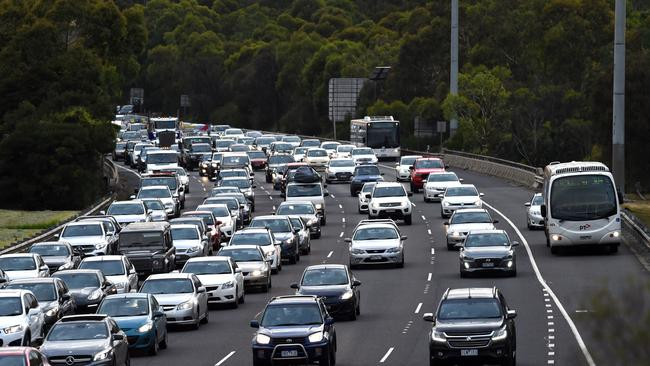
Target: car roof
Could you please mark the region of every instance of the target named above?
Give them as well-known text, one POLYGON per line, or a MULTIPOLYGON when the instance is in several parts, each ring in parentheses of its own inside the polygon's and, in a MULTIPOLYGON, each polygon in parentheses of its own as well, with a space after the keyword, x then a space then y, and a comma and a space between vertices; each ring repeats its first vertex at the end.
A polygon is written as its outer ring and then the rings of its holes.
POLYGON ((86 321, 84 322, 91 321, 104 322, 108 317, 107 315, 103 314, 80 314, 76 315, 71 315, 65 316, 58 321, 61 322, 86 321))
POLYGON ((486 209, 480 208, 466 208, 462 209, 459 209, 455 210, 454 214, 463 213, 470 213, 485 212, 489 213, 486 209))
POLYGON ((422 155, 404 155, 400 157, 400 159, 407 158, 422 158, 422 155))
POLYGON ((122 233, 128 232, 147 231, 163 231, 169 228, 169 223, 162 221, 158 222, 135 222, 128 225, 122 230, 122 233))
POLYGON ((185 212, 180 216, 183 217, 193 217, 189 215, 205 215, 207 214, 212 215, 212 213, 211 211, 201 210, 196 210, 194 211, 189 211, 185 212))
POLYGON ((149 293, 141 293, 127 292, 129 293, 113 294, 109 295, 105 297, 105 299, 126 298, 143 298, 147 299, 150 295, 149 293))
POLYGON ((185 228, 190 229, 197 229, 196 225, 190 224, 172 224, 171 227, 173 229, 177 229, 175 228, 181 229, 185 228))
POLYGON ((38 242, 31 245, 31 247, 38 246, 44 246, 63 245, 71 245, 70 243, 64 240, 60 240, 62 241, 48 241, 38 242))
POLYGON ((269 301, 269 305, 288 304, 295 304, 297 303, 302 304, 313 303, 317 303, 319 297, 312 295, 287 295, 285 296, 280 296, 274 297, 269 301))
POLYGON ((22 289, 0 289, 0 297, 19 297, 26 293, 32 293, 31 291, 22 289))
POLYGON ((102 226, 102 221, 96 220, 83 220, 81 221, 75 221, 67 223, 66 226, 77 226, 93 224, 102 226))
POLYGON ((5 258, 15 258, 26 257, 35 258, 33 257, 37 254, 33 253, 14 253, 12 254, 6 254, 0 255, 0 257, 5 258))
POLYGON ((0 348, 0 355, 26 355, 29 351, 33 350, 37 350, 35 349, 30 347, 20 346, 14 346, 12 347, 8 347, 0 348))
POLYGON ((240 230, 238 230, 232 235, 239 235, 247 233, 268 233, 269 231, 269 229, 265 228, 254 228, 248 227, 240 230))
POLYGON ((189 279, 191 278, 193 274, 191 273, 160 273, 158 274, 153 274, 148 277, 145 281, 159 279, 189 279))
POLYGON ((140 190, 145 190, 162 189, 169 189, 167 185, 154 185, 150 186, 145 186, 140 188, 140 190))
POLYGON ((398 186, 403 188, 403 186, 401 183, 397 182, 377 182, 375 188, 384 187, 398 187, 398 186))
POLYGON ((120 255, 104 255, 100 256, 89 256, 85 257, 82 261, 89 262, 95 262, 108 261, 121 260, 126 256, 120 255))
POLYGON ((315 269, 347 269, 346 265, 340 264, 320 264, 316 265, 313 265, 306 267, 304 271, 315 269))
POLYGON ((496 298, 496 288, 464 288, 448 289, 443 297, 446 299, 457 299, 480 298, 496 298))
POLYGON ((469 187, 476 188, 474 184, 459 184, 461 185, 457 185, 452 187, 447 188, 447 189, 460 188, 465 188, 469 187))
POLYGON ((259 246, 255 245, 237 245, 235 246, 227 246, 220 249, 220 251, 222 250, 226 251, 227 250, 248 249, 260 249, 259 246))
POLYGON ((216 256, 211 256, 199 257, 191 258, 185 263, 196 262, 201 262, 222 261, 229 261, 231 258, 227 256, 218 256, 214 255, 216 256))
POLYGON ((69 269, 71 270, 59 271, 57 272, 52 274, 52 276, 55 276, 59 274, 67 274, 71 273, 76 274, 97 274, 101 275, 102 271, 98 269, 69 269))
POLYGON ((262 215, 258 216, 256 216, 252 219, 254 220, 259 219, 287 219, 287 216, 285 215, 262 215))
POLYGON ((12 280, 8 285, 10 285, 16 283, 52 283, 56 281, 61 281, 61 279, 56 277, 38 277, 36 278, 25 278, 12 280))
POLYGON ((468 234, 468 235, 477 234, 505 234, 507 237, 507 233, 505 230, 499 229, 483 229, 479 230, 471 230, 468 234))
POLYGON ((284 201, 279 204, 279 206, 298 205, 312 205, 314 204, 310 201, 284 201))
POLYGON ((416 160, 442 160, 441 158, 437 157, 421 157, 416 160))
POLYGON ((113 201, 111 204, 111 205, 115 205, 130 204, 142 204, 142 200, 140 199, 134 199, 132 200, 113 201))

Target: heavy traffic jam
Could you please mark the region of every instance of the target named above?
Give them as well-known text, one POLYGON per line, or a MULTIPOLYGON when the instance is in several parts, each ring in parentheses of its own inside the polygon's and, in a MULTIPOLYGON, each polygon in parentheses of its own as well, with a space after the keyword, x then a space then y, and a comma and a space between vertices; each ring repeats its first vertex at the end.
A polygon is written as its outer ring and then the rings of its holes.
MULTIPOLYGON (((335 365, 339 335, 335 322, 353 322, 363 315, 362 284, 359 271, 369 267, 397 271, 408 265, 409 239, 404 231, 418 216, 414 209, 421 204, 444 219, 443 234, 447 238, 441 249, 458 252, 458 276, 464 278, 485 275, 500 277, 517 276, 517 252, 520 242, 498 226, 499 220, 483 203, 483 194, 474 184, 458 177, 439 156, 403 155, 394 162, 385 162, 381 152, 360 142, 340 142, 242 129, 224 125, 184 125, 175 118, 131 118, 118 119, 120 129, 111 159, 138 177, 138 184, 127 200, 116 200, 97 215, 81 216, 66 224, 54 238, 32 245, 26 252, 0 255, 0 365, 130 365, 131 357, 153 356, 175 346, 169 336, 180 329, 186 338, 210 320, 228 316, 251 297, 262 297, 266 303, 255 318, 241 327, 252 327, 250 356, 239 364, 272 365, 289 363, 335 365), (344 186, 359 215, 347 215, 351 235, 334 239, 342 242, 347 253, 343 262, 324 262, 304 267, 291 283, 279 283, 273 279, 288 266, 296 266, 321 244, 330 213, 337 211, 327 185, 344 186), (261 212, 258 195, 270 191, 282 200, 273 202, 273 212, 261 212), (286 295, 269 297, 267 293, 275 286, 286 287, 286 295), (203 191, 191 191, 192 181, 208 182, 203 191), (189 205, 190 197, 205 197, 198 205, 189 205)), ((508 306, 506 293, 497 287, 475 287, 469 278, 465 287, 447 289, 432 313, 423 313, 423 320, 432 323, 428 335, 428 358, 421 361, 433 365, 473 361, 516 365, 516 310, 508 306)), ((521 208, 529 229, 545 229, 549 250, 556 254, 567 246, 596 241, 615 253, 619 245, 620 221, 611 220, 586 234, 566 225, 618 215, 618 199, 611 176, 601 163, 550 164, 545 171, 544 192, 533 195, 521 208), (584 210, 584 202, 590 202, 594 209, 584 210)), ((393 118, 366 117, 366 122, 396 124, 393 118)))

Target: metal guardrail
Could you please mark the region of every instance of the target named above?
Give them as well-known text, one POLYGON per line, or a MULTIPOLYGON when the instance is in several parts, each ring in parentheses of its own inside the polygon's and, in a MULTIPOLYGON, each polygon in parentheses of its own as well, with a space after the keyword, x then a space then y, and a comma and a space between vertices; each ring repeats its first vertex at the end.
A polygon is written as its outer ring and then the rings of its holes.
POLYGON ((640 243, 642 243, 646 248, 650 249, 650 234, 644 229, 643 224, 639 222, 638 218, 632 214, 623 210, 621 213, 623 228, 626 233, 629 233, 633 239, 640 243))
POLYGON ((543 169, 503 159, 487 156, 470 153, 459 151, 443 148, 443 154, 451 154, 465 157, 475 159, 488 161, 500 164, 514 167, 520 169, 528 171, 537 175, 541 175, 543 173, 543 169))

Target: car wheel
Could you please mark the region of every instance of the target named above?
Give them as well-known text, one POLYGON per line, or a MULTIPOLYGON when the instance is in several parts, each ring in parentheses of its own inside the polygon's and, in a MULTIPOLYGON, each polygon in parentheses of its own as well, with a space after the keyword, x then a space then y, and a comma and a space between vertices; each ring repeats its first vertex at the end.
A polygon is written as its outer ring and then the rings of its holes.
POLYGON ((332 360, 332 351, 330 351, 323 355, 319 361, 319 365, 330 366, 332 366, 333 365, 332 360))
POLYGON ((618 252, 618 245, 614 244, 611 244, 609 247, 609 252, 610 254, 614 254, 618 252))
POLYGON ((128 350, 126 354, 125 366, 130 366, 130 353, 129 355, 128 350))
POLYGON ((467 273, 465 271, 461 269, 460 272, 460 276, 461 278, 465 278, 467 277, 467 273))
POLYGON ((198 309, 199 311, 197 314, 197 318, 196 318, 194 323, 191 326, 192 329, 194 330, 198 330, 200 326, 201 321, 200 317, 200 309, 198 309))
POLYGON ((238 300, 239 304, 244 304, 245 302, 245 292, 246 291, 242 290, 241 295, 238 300))
POLYGON ((31 334, 28 332, 26 332, 25 337, 22 343, 22 346, 29 347, 31 346, 31 334))
POLYGON ((404 254, 402 254, 401 262, 397 263, 396 267, 399 268, 404 268, 404 254))
POLYGON ((272 288, 272 280, 270 275, 269 273, 268 280, 268 288, 272 288))
POLYGON ((350 195, 351 197, 355 197, 356 196, 354 191, 350 191, 350 195))
POLYGON ((517 275, 517 270, 515 265, 511 271, 510 271, 509 275, 512 277, 516 277, 517 275))
POLYGON ((166 349, 168 346, 168 334, 166 330, 165 329, 165 334, 163 339, 160 343, 159 347, 161 348, 159 349, 166 349))
POLYGON ((320 223, 323 226, 327 225, 326 224, 326 217, 324 214, 321 218, 320 223))
POLYGON ((357 316, 360 315, 360 300, 359 298, 359 302, 358 302, 356 307, 355 312, 357 316))
POLYGON ((404 220, 406 225, 411 225, 412 223, 412 215, 408 215, 406 216, 405 216, 404 220))
POLYGON ((205 312, 205 316, 204 317, 201 321, 202 324, 206 324, 209 323, 209 309, 206 308, 205 312))
POLYGON ((453 244, 447 243, 447 249, 451 251, 451 250, 455 250, 455 245, 453 244))
POLYGON ((358 316, 356 309, 355 309, 350 313, 349 318, 349 320, 354 321, 358 320, 357 319, 357 314, 358 316))
POLYGON ((188 184, 185 190, 186 193, 190 193, 190 191, 189 184, 188 184))
POLYGON ((238 308, 240 301, 240 297, 238 297, 239 290, 236 286, 235 298, 231 305, 231 308, 236 309, 238 308))
POLYGON ((300 254, 297 250, 296 253, 295 261, 297 264, 300 260, 300 254))
POLYGON ((552 246, 550 247, 551 249, 551 253, 555 255, 559 254, 560 250, 557 246, 552 246))
POLYGON ((291 264, 296 264, 296 258, 297 257, 294 256, 290 257, 288 261, 290 265, 291 264))
POLYGON ((321 232, 320 230, 315 234, 315 238, 318 239, 321 237, 321 232))
POLYGON ((157 334, 154 334, 153 341, 151 345, 149 347, 147 351, 147 352, 150 356, 154 356, 158 354, 159 347, 159 343, 157 341, 157 334))
POLYGON ((513 352, 511 355, 506 357, 501 361, 501 365, 504 366, 515 366, 516 364, 516 356, 513 352))

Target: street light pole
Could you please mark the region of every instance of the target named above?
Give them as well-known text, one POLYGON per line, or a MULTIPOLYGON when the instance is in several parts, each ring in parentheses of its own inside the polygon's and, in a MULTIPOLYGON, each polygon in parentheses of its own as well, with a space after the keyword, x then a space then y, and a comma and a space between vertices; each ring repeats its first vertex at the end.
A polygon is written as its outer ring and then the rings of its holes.
MULTIPOLYGON (((450 81, 450 95, 457 95, 458 91, 458 37, 459 39, 458 30, 459 22, 458 18, 459 7, 458 0, 451 0, 451 50, 450 81)), ((455 116, 452 116, 450 123, 450 137, 454 135, 458 127, 458 122, 455 116)))
POLYGON ((613 106, 612 143, 612 170, 615 182, 623 195, 625 192, 625 46, 626 14, 626 0, 616 0, 615 5, 615 31, 614 54, 613 106))

